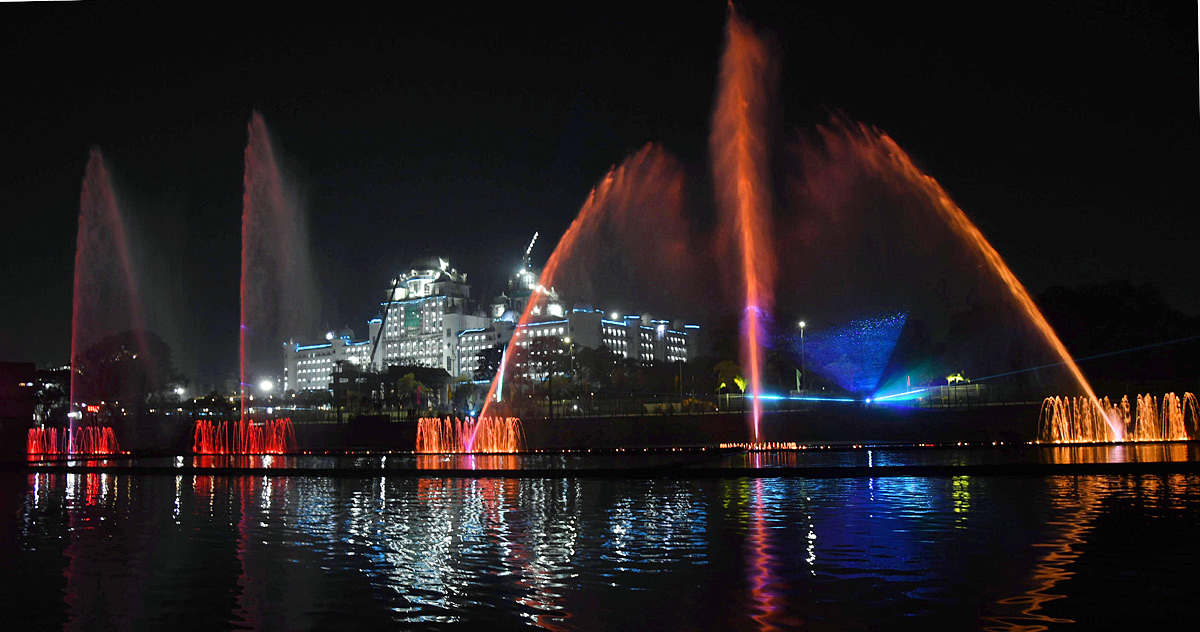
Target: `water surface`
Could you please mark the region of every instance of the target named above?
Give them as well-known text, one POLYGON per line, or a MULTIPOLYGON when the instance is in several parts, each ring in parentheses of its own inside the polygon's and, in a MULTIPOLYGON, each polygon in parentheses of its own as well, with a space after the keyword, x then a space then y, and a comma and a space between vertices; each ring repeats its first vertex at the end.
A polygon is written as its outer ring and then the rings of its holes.
MULTIPOLYGON (((45 470, 0 473, 0 557, 9 571, 9 586, 0 595, 11 629, 161 629, 167 626, 210 629, 439 628, 464 623, 557 629, 863 629, 914 627, 1018 629, 1180 625, 1192 617, 1191 588, 1200 553, 1200 475, 1192 473, 1097 475, 786 478, 591 477, 565 470, 562 476, 519 478, 444 478, 432 476, 181 475, 45 470)), ((787 461, 791 453, 760 455, 787 461)))

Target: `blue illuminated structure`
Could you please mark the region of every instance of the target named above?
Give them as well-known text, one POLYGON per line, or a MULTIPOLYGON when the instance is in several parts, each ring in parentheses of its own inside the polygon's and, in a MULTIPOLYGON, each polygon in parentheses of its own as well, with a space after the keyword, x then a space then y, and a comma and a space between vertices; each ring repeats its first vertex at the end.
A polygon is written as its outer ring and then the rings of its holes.
MULTIPOLYGON (((805 349, 809 369, 833 381, 844 389, 856 393, 871 393, 877 388, 906 321, 907 313, 900 312, 888 316, 853 320, 842 326, 806 334, 805 349)), ((799 357, 801 350, 799 332, 787 336, 782 343, 794 357, 799 357)))

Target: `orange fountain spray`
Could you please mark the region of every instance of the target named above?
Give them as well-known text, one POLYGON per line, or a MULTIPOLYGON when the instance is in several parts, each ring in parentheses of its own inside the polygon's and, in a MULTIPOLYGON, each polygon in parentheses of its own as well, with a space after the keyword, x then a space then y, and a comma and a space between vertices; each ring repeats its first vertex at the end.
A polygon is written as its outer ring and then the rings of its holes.
POLYGON ((907 154, 890 136, 880 130, 858 123, 859 134, 849 133, 855 150, 865 162, 883 173, 894 173, 929 199, 938 213, 951 227, 953 231, 975 247, 991 269, 999 276, 1016 301, 1023 313, 1028 317, 1069 370, 1096 412, 1103 414, 1111 433, 1108 440, 1119 441, 1124 439, 1124 427, 1120 421, 1107 414, 1081 370, 1022 284, 982 233, 970 220, 965 213, 949 196, 936 180, 920 171, 907 154))
POLYGON ((723 212, 726 235, 736 235, 745 290, 745 309, 743 317, 742 362, 748 368, 752 398, 752 440, 758 442, 761 415, 762 315, 769 312, 773 302, 774 257, 768 236, 772 202, 769 186, 767 128, 770 86, 774 78, 766 45, 738 15, 730 3, 725 49, 721 63, 718 98, 713 117, 710 145, 717 193, 723 212))
MULTIPOLYGON (((581 240, 593 236, 611 214, 642 208, 645 201, 666 199, 666 204, 677 208, 683 192, 682 177, 675 162, 656 144, 648 144, 608 172, 600 182, 592 189, 577 216, 559 241, 541 273, 518 322, 510 347, 517 351, 504 354, 497 376, 510 372, 514 355, 520 355, 524 328, 533 315, 533 311, 543 300, 554 283, 562 265, 573 256, 581 240)), ((480 419, 502 416, 492 410, 500 380, 493 378, 480 415, 480 419)))

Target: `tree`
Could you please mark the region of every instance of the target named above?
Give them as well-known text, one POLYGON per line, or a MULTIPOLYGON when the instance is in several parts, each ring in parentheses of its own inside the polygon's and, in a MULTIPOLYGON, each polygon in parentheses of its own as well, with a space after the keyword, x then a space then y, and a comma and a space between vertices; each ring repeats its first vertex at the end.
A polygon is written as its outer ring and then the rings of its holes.
POLYGON ((486 395, 486 385, 478 385, 464 379, 460 379, 456 383, 453 394, 452 403, 455 410, 465 413, 469 413, 475 409, 475 405, 481 397, 486 395))
POLYGON ((581 347, 576 350, 575 355, 574 369, 578 374, 577 381, 593 389, 601 390, 610 388, 612 384, 612 376, 618 360, 616 354, 608 347, 603 345, 597 348, 581 347))
POLYGON ((82 401, 96 401, 119 402, 134 405, 149 403, 182 380, 173 367, 170 347, 151 331, 126 331, 103 338, 75 359, 76 383, 76 397, 82 401))
POLYGON ((503 344, 497 343, 491 347, 480 351, 477 355, 476 368, 473 375, 476 380, 493 380, 498 372, 503 359, 504 349, 503 344))
POLYGON ((739 392, 744 392, 746 383, 741 366, 732 361, 727 360, 717 363, 712 370, 717 374, 720 384, 719 389, 732 389, 735 385, 739 390, 739 392))
POLYGON ((396 392, 399 403, 402 407, 411 408, 418 404, 418 397, 423 386, 415 377, 413 373, 409 373, 400 377, 396 383, 396 392))

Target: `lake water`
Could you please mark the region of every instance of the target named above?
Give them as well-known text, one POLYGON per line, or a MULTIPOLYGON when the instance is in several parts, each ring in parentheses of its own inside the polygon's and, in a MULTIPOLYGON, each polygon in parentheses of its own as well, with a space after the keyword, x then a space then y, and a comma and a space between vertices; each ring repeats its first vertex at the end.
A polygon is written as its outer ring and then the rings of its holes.
MULTIPOLYGON (((1192 625, 1196 570, 1200 565, 1200 485, 1195 446, 1179 445, 1152 452, 1077 449, 1066 462, 1185 462, 1176 472, 1106 474, 1043 474, 892 476, 881 466, 878 476, 771 476, 773 467, 947 463, 1064 462, 1042 448, 924 451, 901 449, 723 455, 714 463, 732 470, 728 476, 689 477, 685 468, 668 468, 659 476, 588 475, 575 460, 559 474, 528 477, 442 477, 433 473, 379 474, 381 457, 311 457, 267 462, 256 475, 190 466, 173 475, 164 468, 68 471, 56 465, 0 472, 0 554, 7 582, 0 596, 6 629, 403 629, 485 624, 497 629, 533 626, 555 629, 863 629, 923 627, 1014 630, 1192 625), (312 475, 315 467, 353 468, 357 462, 363 475, 312 475), (302 473, 270 470, 282 462, 305 468, 302 473)), ((381 467, 419 468, 417 458, 405 455, 381 467)), ((541 454, 525 460, 542 468, 562 456, 541 454)), ((178 466, 183 461, 168 457, 152 463, 178 466)))

